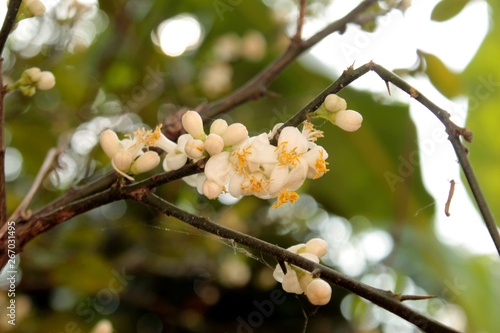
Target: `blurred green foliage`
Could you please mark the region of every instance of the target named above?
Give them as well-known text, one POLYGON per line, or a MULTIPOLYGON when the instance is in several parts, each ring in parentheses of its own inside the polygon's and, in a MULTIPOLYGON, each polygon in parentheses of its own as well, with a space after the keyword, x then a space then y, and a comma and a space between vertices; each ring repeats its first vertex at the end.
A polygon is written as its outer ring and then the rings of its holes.
MULTIPOLYGON (((54 72, 57 82, 55 89, 27 98, 15 92, 6 98, 6 144, 22 154, 22 170, 8 184, 8 208, 11 213, 23 199, 50 147, 60 147, 64 153, 58 161, 57 170, 47 178, 29 208, 36 210, 62 194, 64 190, 110 171, 109 163, 95 142, 100 128, 106 123, 125 132, 142 124, 152 127, 183 106, 191 108, 218 99, 244 84, 286 48, 286 25, 270 7, 273 1, 101 1, 98 6, 70 6, 66 17, 53 8, 46 18, 32 19, 53 29, 34 55, 21 49, 11 39, 6 60, 5 80, 15 81, 24 69, 34 66, 54 72), (266 42, 265 54, 257 60, 239 56, 223 61, 232 74, 229 84, 218 91, 208 90, 201 73, 222 62, 216 46, 229 32, 241 38, 250 31, 259 31, 266 42), (182 13, 194 14, 203 29, 203 39, 199 47, 179 57, 167 57, 151 39, 161 22, 182 13)), ((498 260, 469 254, 441 243, 435 236, 432 207, 418 211, 433 201, 423 186, 418 165, 411 162, 412 152, 418 151, 415 128, 407 112, 408 106, 370 93, 347 88, 339 94, 348 101, 349 108, 363 112, 364 126, 356 133, 347 133, 322 122, 315 123, 326 135, 318 141, 330 153, 328 174, 303 186, 303 202, 279 212, 270 212, 269 202, 247 197, 232 206, 205 199, 181 181, 159 187, 157 193, 186 210, 210 217, 216 222, 285 247, 315 236, 339 238, 329 265, 342 271, 347 265, 340 263, 342 251, 353 248, 353 261, 360 260, 365 264, 353 277, 399 292, 438 295, 438 300, 412 303, 416 307, 438 319, 466 316, 467 332, 495 332, 499 275, 498 260), (365 234, 382 230, 392 237, 393 249, 387 257, 371 261, 359 248, 365 234), (336 228, 324 229, 331 219, 337 219, 336 228), (403 181, 391 183, 390 176, 403 176, 403 181)), ((131 202, 120 202, 101 207, 67 222, 34 239, 21 255, 22 281, 17 288, 19 304, 26 310, 15 327, 0 326, 3 332, 87 332, 103 317, 111 320, 117 332, 235 332, 273 291, 282 289, 270 276, 276 262, 255 252, 253 259, 243 249, 131 202)), ((425 54, 426 72, 435 86, 449 98, 466 92, 471 100, 469 126, 475 134, 470 157, 496 216, 500 216, 498 199, 500 154, 495 126, 500 123, 498 117, 500 70, 496 62, 500 53, 498 24, 494 24, 477 55, 464 73, 454 74, 435 56, 425 54)), ((304 298, 286 294, 286 302, 276 307, 255 331, 263 332, 298 331, 305 323, 304 313, 309 314, 308 332, 412 331, 409 327, 366 302, 335 287, 332 303, 315 311, 304 298)), ((269 88, 278 95, 247 103, 220 117, 246 124, 252 134, 270 130, 275 123, 285 121, 332 82, 332 78, 314 72, 295 61, 269 88)), ((431 17, 442 22, 461 11, 466 1, 441 1, 431 17)), ((494 22, 500 22, 500 6, 490 0, 494 22)), ((313 14, 324 8, 326 1, 310 1, 313 14)), ((279 11, 296 4, 284 1, 279 11)))

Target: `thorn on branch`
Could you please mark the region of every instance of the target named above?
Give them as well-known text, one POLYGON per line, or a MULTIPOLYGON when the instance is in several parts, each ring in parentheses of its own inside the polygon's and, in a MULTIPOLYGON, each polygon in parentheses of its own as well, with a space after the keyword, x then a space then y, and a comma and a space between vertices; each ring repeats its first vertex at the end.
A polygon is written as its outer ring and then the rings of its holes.
POLYGON ((452 198, 454 193, 455 185, 455 181, 452 179, 450 182, 450 188, 447 201, 446 200, 445 209, 445 213, 449 218, 450 214, 449 211, 451 203, 452 198))
POLYGON ((391 95, 390 87, 389 82, 390 81, 385 80, 386 87, 389 95, 391 95))
POLYGON ((396 294, 389 290, 385 291, 383 291, 391 297, 399 301, 400 302, 402 302, 410 300, 422 300, 436 298, 438 297, 434 295, 404 295, 400 293, 396 294))

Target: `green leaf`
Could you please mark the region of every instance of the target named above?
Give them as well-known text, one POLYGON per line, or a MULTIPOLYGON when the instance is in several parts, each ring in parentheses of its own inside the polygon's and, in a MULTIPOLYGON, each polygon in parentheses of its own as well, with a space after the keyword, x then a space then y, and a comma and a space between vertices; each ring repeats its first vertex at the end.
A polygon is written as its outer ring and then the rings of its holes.
POLYGON ((446 66, 439 58, 434 55, 428 53, 424 53, 420 51, 419 52, 423 57, 425 59, 426 67, 425 71, 433 85, 444 95, 449 98, 452 98, 464 93, 464 84, 459 74, 453 72, 449 69, 446 66))
POLYGON ((450 19, 459 14, 461 11, 467 4, 470 0, 443 0, 436 5, 433 10, 431 15, 431 19, 435 21, 442 22, 450 19))

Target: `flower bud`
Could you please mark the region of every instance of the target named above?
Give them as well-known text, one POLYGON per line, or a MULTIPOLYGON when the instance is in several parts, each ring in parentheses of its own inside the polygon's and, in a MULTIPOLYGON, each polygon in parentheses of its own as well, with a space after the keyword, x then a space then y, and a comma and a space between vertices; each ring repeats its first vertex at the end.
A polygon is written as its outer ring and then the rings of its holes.
POLYGON ((335 119, 333 123, 342 129, 349 132, 353 132, 359 129, 363 120, 363 118, 361 114, 355 111, 351 110, 343 110, 345 111, 340 111, 335 114, 335 119))
POLYGON ((246 139, 248 138, 248 131, 246 127, 242 124, 240 123, 234 123, 229 126, 223 134, 222 137, 224 141, 225 146, 230 146, 237 145, 241 143, 246 139))
POLYGON ((331 286, 325 281, 321 279, 317 278, 311 281, 308 285, 305 293, 309 301, 314 305, 325 305, 330 301, 332 292, 331 286))
POLYGON ((120 142, 117 135, 114 131, 108 129, 104 131, 103 131, 100 136, 100 144, 102 148, 105 153, 109 158, 113 158, 116 154, 121 148, 120 142))
POLYGON ((45 13, 46 8, 45 7, 45 6, 41 1, 37 0, 26 0, 26 5, 33 16, 40 16, 45 13))
POLYGON ((202 189, 203 193, 207 198, 212 200, 217 198, 222 192, 223 188, 224 187, 217 184, 217 183, 210 179, 206 179, 203 184, 203 185, 202 189))
POLYGON ((131 173, 133 174, 137 174, 144 173, 150 171, 156 167, 160 162, 160 158, 158 154, 156 152, 152 151, 147 151, 136 159, 132 165, 131 169, 131 173))
POLYGON ((223 119, 216 119, 211 125, 210 129, 210 133, 219 135, 220 137, 225 132, 228 127, 228 126, 227 122, 223 119))
POLYGON ((344 110, 346 110, 347 105, 345 100, 337 95, 335 94, 331 94, 325 97, 324 106, 328 112, 336 112, 344 110))
POLYGON ((204 149, 204 145, 203 141, 195 139, 189 139, 186 143, 185 148, 185 152, 190 158, 195 159, 199 159, 203 157, 204 149))
POLYGON ((315 255, 319 258, 326 254, 328 247, 328 243, 324 240, 319 238, 315 238, 310 240, 306 243, 306 247, 305 251, 309 253, 311 253, 315 255))
POLYGON ((286 268, 290 268, 287 272, 283 278, 282 285, 282 286, 285 291, 290 293, 301 294, 304 292, 300 285, 297 275, 294 269, 290 267, 286 268))
POLYGON ((182 117, 182 124, 187 133, 189 133, 194 139, 204 140, 206 136, 203 127, 203 122, 201 117, 198 112, 194 111, 187 111, 182 117))
POLYGON ((222 151, 224 147, 224 141, 221 136, 213 133, 212 133, 207 136, 207 137, 204 144, 204 147, 208 154, 212 156, 222 152, 222 151))
POLYGON ((129 151, 125 150, 120 150, 113 156, 112 161, 113 166, 116 170, 124 173, 128 172, 133 161, 133 157, 131 153, 129 151))
POLYGON ((55 77, 52 72, 48 71, 44 71, 40 73, 39 81, 38 79, 36 87, 41 90, 47 90, 52 89, 55 85, 55 77))

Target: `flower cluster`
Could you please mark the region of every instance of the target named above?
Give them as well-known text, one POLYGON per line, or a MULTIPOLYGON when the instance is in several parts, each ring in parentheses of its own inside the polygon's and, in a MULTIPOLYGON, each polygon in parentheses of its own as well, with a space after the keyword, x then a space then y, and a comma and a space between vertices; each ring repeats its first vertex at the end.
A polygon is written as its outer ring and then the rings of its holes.
POLYGON ((351 132, 355 131, 359 129, 363 120, 362 115, 356 111, 351 110, 347 110, 347 106, 346 101, 342 98, 334 94, 329 94, 325 99, 324 103, 314 112, 313 116, 320 117, 329 120, 333 124, 337 126, 346 131, 351 132))
MULTIPOLYGON (((278 282, 282 283, 282 287, 286 292, 298 294, 305 294, 310 302, 315 305, 325 305, 330 301, 332 291, 331 287, 327 282, 296 266, 285 263, 286 269, 286 274, 278 263, 272 275, 278 282)), ((326 254, 328 245, 324 239, 314 238, 303 244, 294 245, 286 250, 297 254, 305 258, 314 262, 319 263, 319 258, 326 254)))
MULTIPOLYGON (((196 111, 187 111, 182 117, 181 121, 186 134, 181 135, 176 143, 163 136, 159 125, 154 131, 141 129, 121 141, 114 131, 108 129, 101 134, 100 142, 104 151, 111 160, 113 168, 124 177, 132 180, 131 175, 150 171, 160 163, 160 156, 147 148, 156 146, 166 152, 162 165, 165 171, 177 170, 186 164, 188 160, 196 161, 206 159, 204 172, 183 178, 187 183, 197 188, 198 192, 210 199, 216 199, 223 193, 228 193, 237 198, 250 195, 263 199, 278 198, 273 209, 289 202, 293 203, 300 197, 295 191, 300 188, 306 179, 316 179, 322 176, 328 171, 326 161, 328 154, 325 149, 316 143, 317 139, 323 136, 323 132, 318 130, 309 122, 304 122, 301 130, 292 126, 283 127, 283 124, 277 124, 271 132, 250 137, 247 128, 241 123, 228 124, 224 119, 217 119, 211 124, 208 134, 205 132, 201 116, 196 111), (280 129, 276 146, 271 143, 280 129)), ((355 130, 352 120, 340 125, 340 119, 345 119, 343 112, 350 114, 355 111, 345 110, 346 106, 345 101, 336 95, 329 95, 321 110, 315 111, 317 117, 327 112, 329 117, 334 117, 337 125, 348 130, 355 130)))
POLYGON ((37 90, 47 90, 52 89, 55 85, 55 78, 52 72, 48 71, 42 71, 36 67, 31 67, 33 68, 26 69, 21 75, 20 79, 13 84, 8 87, 8 91, 12 91, 18 89, 26 96, 33 96, 37 90))

